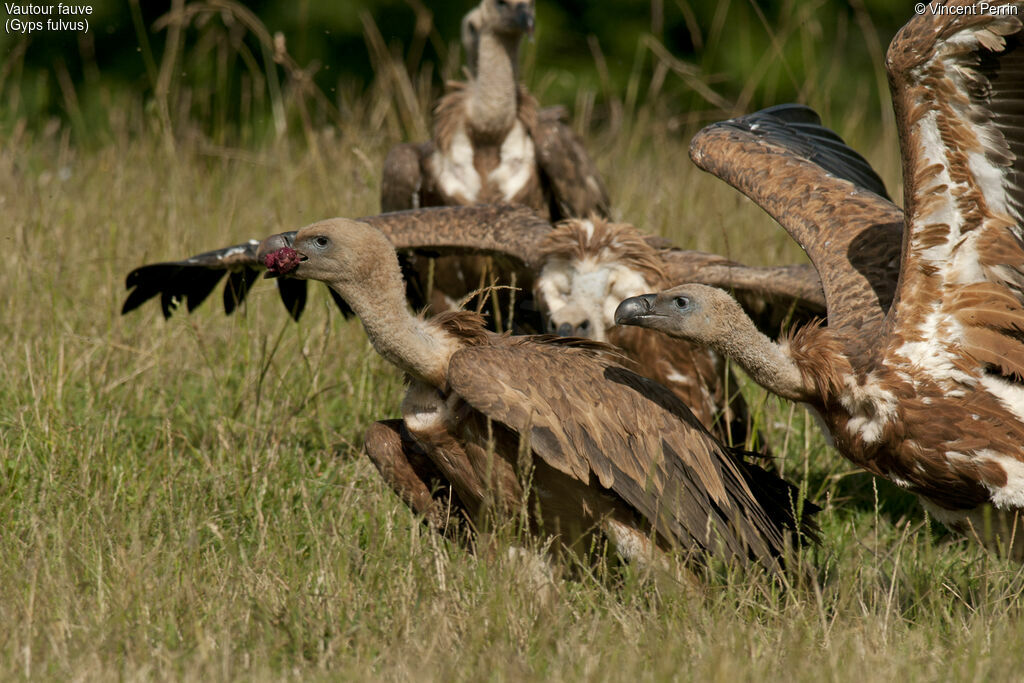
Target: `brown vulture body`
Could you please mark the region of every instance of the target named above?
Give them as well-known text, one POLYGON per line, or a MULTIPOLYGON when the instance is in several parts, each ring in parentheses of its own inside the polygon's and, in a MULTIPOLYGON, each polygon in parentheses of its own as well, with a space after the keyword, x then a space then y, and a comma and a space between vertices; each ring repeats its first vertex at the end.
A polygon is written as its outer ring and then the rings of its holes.
MULTIPOLYGON (((690 151, 696 162, 734 185, 768 210, 807 251, 821 277, 828 306, 828 327, 806 326, 779 347, 758 336, 735 304, 715 291, 689 285, 625 302, 618 318, 712 345, 740 362, 761 385, 785 397, 810 403, 821 415, 839 451, 855 463, 918 494, 929 511, 947 525, 1024 560, 1024 382, 1024 95, 1024 55, 1021 18, 978 11, 961 14, 926 13, 911 20, 890 44, 887 61, 903 156, 905 216, 887 200, 830 175, 820 164, 759 135, 759 129, 739 121, 716 125, 696 137, 690 151), (799 195, 779 189, 799 186, 799 195)), ((1009 3, 1019 14, 1022 3, 1009 3)))
POLYGON ((610 347, 586 340, 551 337, 514 337, 487 332, 476 313, 454 312, 427 319, 408 312, 398 261, 391 242, 370 224, 336 218, 263 240, 259 257, 294 248, 297 266, 290 276, 325 281, 358 314, 376 351, 407 374, 410 386, 402 406, 402 425, 379 423, 368 436, 368 453, 405 501, 437 523, 427 475, 436 475, 452 492, 474 527, 486 524, 489 513, 505 517, 530 509, 533 527, 556 536, 570 549, 586 549, 591 533, 603 532, 624 558, 644 561, 671 547, 778 570, 788 528, 794 527, 795 492, 786 483, 743 461, 714 439, 671 392, 619 365, 610 347))
POLYGON ((638 372, 672 389, 706 427, 727 444, 744 445, 748 436, 748 410, 734 377, 718 354, 705 346, 679 342, 658 331, 614 325, 614 309, 623 298, 693 280, 732 289, 744 295, 752 310, 783 291, 796 293, 778 307, 787 312, 789 303, 800 310, 823 311, 824 301, 811 266, 787 268, 749 268, 715 255, 675 249, 627 224, 594 219, 566 219, 544 238, 540 250, 543 264, 535 283, 535 296, 547 321, 548 331, 565 336, 578 336, 611 343, 623 351, 638 372), (758 282, 757 277, 770 272, 774 277, 758 282))

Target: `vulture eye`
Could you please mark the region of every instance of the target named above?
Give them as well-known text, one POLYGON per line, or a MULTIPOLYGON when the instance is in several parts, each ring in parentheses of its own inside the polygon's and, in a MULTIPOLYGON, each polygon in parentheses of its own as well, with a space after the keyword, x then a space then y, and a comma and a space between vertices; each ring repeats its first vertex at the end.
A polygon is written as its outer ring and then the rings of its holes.
POLYGON ((683 296, 678 296, 673 300, 674 304, 677 308, 683 309, 689 306, 690 301, 687 297, 683 296))
POLYGON ((312 239, 315 246, 322 248, 328 246, 329 240, 326 236, 318 235, 312 239))

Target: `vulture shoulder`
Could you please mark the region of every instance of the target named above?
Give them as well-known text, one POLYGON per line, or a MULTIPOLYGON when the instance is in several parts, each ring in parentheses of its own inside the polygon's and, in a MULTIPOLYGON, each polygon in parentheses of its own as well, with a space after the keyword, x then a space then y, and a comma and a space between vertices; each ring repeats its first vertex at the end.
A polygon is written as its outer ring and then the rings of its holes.
POLYGON ((424 185, 424 165, 433 152, 432 142, 424 143, 404 143, 393 146, 385 159, 382 173, 380 202, 382 212, 389 212, 421 208, 424 185))
POLYGON ((615 493, 649 520, 659 535, 670 544, 723 552, 725 557, 756 560, 772 568, 784 546, 783 527, 795 527, 793 508, 798 494, 782 481, 773 489, 750 484, 762 474, 715 440, 671 391, 618 365, 605 344, 572 338, 528 337, 500 339, 489 345, 464 348, 451 356, 447 378, 451 390, 475 409, 519 434, 547 465, 586 484, 596 484, 615 493))

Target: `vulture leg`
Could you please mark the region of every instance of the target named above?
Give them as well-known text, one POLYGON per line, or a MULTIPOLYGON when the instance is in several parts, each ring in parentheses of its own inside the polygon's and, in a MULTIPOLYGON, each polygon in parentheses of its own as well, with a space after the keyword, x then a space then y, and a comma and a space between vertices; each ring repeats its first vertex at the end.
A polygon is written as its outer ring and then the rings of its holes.
POLYGON ((401 499, 415 512, 423 516, 430 527, 449 537, 458 535, 461 520, 466 519, 465 507, 441 473, 407 432, 401 419, 373 422, 365 436, 365 452, 384 480, 401 499))

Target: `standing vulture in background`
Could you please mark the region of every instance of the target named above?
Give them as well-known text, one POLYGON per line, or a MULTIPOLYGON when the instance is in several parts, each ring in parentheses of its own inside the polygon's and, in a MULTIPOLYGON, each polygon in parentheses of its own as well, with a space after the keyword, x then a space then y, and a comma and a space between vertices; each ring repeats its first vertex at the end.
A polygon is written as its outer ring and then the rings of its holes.
MULTIPOLYGON (((733 300, 716 290, 692 284, 622 302, 615 318, 709 345, 737 361, 761 385, 785 398, 809 403, 821 414, 838 450, 856 464, 915 493, 938 520, 1024 561, 1024 325, 1024 56, 1020 1, 1005 6, 1016 14, 990 14, 978 6, 964 14, 925 13, 910 20, 889 45, 887 64, 903 159, 905 216, 886 199, 833 176, 819 160, 800 154, 747 119, 714 125, 695 138, 690 153, 698 164, 734 185, 770 212, 807 251, 821 278, 828 306, 828 327, 806 326, 780 346, 760 335, 733 300)), ((954 2, 947 9, 970 7, 970 3, 954 2)))
MULTIPOLYGON (((462 20, 462 39, 467 55, 468 82, 449 82, 448 91, 436 105, 432 141, 394 146, 385 159, 381 187, 381 211, 388 212, 422 207, 496 203, 526 205, 553 221, 576 216, 609 215, 609 201, 603 182, 579 138, 564 121, 564 108, 539 109, 536 100, 518 81, 518 51, 523 36, 534 31, 534 0, 484 0, 462 20)), ((429 303, 433 312, 454 309, 461 298, 490 282, 510 283, 508 272, 493 268, 485 258, 442 258, 432 265, 424 259, 413 260, 421 290, 430 293, 429 303)), ((500 297, 501 308, 507 308, 508 295, 500 297)), ((529 289, 530 283, 520 280, 516 283, 529 289)))
POLYGON ((466 82, 451 82, 436 108, 433 140, 424 143, 396 145, 385 159, 381 190, 381 209, 386 212, 422 207, 484 203, 510 203, 528 206, 552 220, 593 214, 608 216, 609 206, 607 193, 597 171, 578 137, 563 121, 563 108, 538 109, 537 102, 518 81, 518 50, 523 35, 534 30, 533 0, 485 0, 464 18, 462 30, 472 77, 466 82))
POLYGON ((662 550, 677 549, 779 571, 787 533, 802 527, 793 514, 797 493, 787 483, 743 461, 709 435, 674 394, 617 364, 612 348, 596 342, 556 337, 514 337, 487 332, 479 315, 452 311, 429 319, 412 314, 406 306, 402 277, 394 248, 386 236, 368 223, 336 218, 264 240, 257 254, 275 274, 325 281, 358 315, 375 350, 405 373, 410 384, 402 406, 402 422, 375 423, 366 440, 368 453, 390 485, 429 521, 438 521, 430 491, 436 480, 450 487, 473 527, 487 526, 489 514, 506 519, 528 509, 532 528, 557 536, 564 547, 586 553, 592 533, 603 532, 623 558, 644 562, 657 558, 662 550))
MULTIPOLYGON (((734 379, 728 375, 717 355, 700 346, 681 345, 659 333, 640 329, 609 328, 614 308, 621 299, 662 286, 693 281, 726 288, 740 296, 748 311, 769 323, 768 333, 778 334, 774 321, 795 310, 797 320, 825 311, 820 284, 810 266, 749 268, 714 255, 670 248, 661 239, 643 235, 631 225, 569 219, 555 227, 523 207, 484 206, 431 208, 361 218, 383 232, 397 250, 406 255, 474 254, 491 256, 524 282, 538 275, 535 296, 552 317, 547 326, 562 336, 574 335, 617 344, 635 371, 671 388, 713 434, 729 445, 746 444, 747 411, 734 379), (582 312, 579 320, 568 315, 571 310, 582 312)), ((129 274, 126 285, 131 290, 122 310, 125 314, 158 295, 165 316, 169 316, 176 301, 185 300, 189 312, 196 308, 229 273, 223 296, 225 311, 231 314, 265 266, 257 256, 258 241, 207 252, 182 261, 141 266, 129 274)), ((305 279, 277 278, 284 305, 297 317, 306 301, 305 279)), ((345 313, 349 310, 334 290, 329 291, 345 313)))

